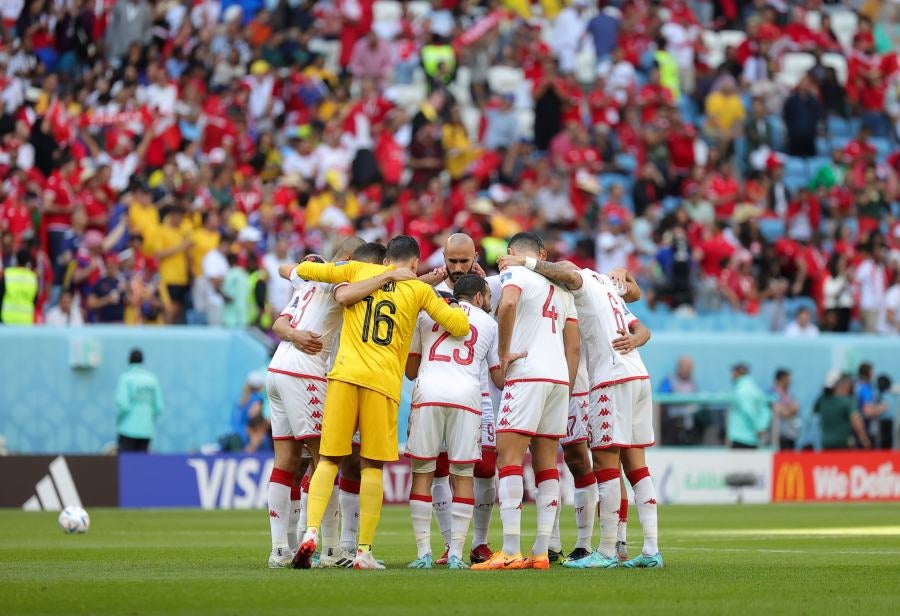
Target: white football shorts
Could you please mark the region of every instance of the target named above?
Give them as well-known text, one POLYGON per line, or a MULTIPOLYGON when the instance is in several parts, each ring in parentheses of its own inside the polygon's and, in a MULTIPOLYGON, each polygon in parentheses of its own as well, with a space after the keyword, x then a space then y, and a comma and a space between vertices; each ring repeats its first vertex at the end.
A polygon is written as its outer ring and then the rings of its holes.
POLYGON ((602 449, 611 447, 638 448, 649 447, 655 443, 653 427, 653 407, 650 381, 646 377, 598 388, 591 392, 591 411, 589 415, 589 431, 591 438, 590 445, 591 449, 602 449))
POLYGON ((510 432, 549 438, 563 438, 566 434, 566 426, 568 414, 569 389, 566 385, 545 381, 514 381, 507 382, 502 392, 496 422, 496 433, 510 432))

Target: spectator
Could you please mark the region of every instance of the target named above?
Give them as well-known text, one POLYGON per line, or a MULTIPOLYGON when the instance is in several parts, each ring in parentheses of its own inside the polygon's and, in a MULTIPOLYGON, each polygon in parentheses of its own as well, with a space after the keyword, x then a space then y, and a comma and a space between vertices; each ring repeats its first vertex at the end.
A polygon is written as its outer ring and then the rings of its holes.
POLYGON ((244 451, 251 446, 251 422, 253 422, 253 448, 254 452, 260 445, 261 441, 259 431, 260 427, 258 418, 264 420, 265 391, 263 391, 265 384, 265 373, 261 371, 255 371, 248 374, 240 399, 233 408, 229 426, 229 433, 220 440, 223 450, 236 452, 244 451))
POLYGON ((821 424, 822 448, 826 450, 851 448, 851 435, 855 436, 867 450, 872 447, 860 414, 855 410, 853 400, 850 396, 852 384, 851 380, 847 375, 842 375, 837 371, 830 371, 826 377, 823 392, 816 401, 812 412, 820 417, 821 424))
POLYGON ((207 325, 219 326, 223 324, 225 301, 223 290, 224 282, 229 269, 228 256, 231 252, 233 236, 223 236, 217 248, 208 252, 204 257, 202 263, 202 276, 198 279, 194 288, 194 309, 205 316, 207 325))
POLYGON ((845 255, 836 253, 831 256, 828 265, 828 274, 825 280, 823 290, 824 324, 826 331, 839 332, 848 332, 850 324, 851 312, 854 304, 852 286, 848 274, 847 259, 845 255))
POLYGON ((892 381, 888 375, 882 374, 876 379, 876 392, 874 402, 874 411, 868 430, 873 443, 873 447, 877 449, 889 450, 893 449, 895 427, 894 426, 894 412, 888 402, 892 394, 892 381))
POLYGON ((572 73, 576 67, 576 57, 579 51, 584 44, 588 26, 587 0, 574 0, 572 4, 560 11, 553 23, 553 28, 550 41, 551 47, 559 59, 559 68, 562 73, 572 73))
POLYGON ((64 290, 61 293, 57 304, 48 310, 44 318, 44 324, 48 326, 55 326, 59 327, 72 326, 81 326, 83 322, 81 311, 74 303, 74 297, 71 291, 64 290))
POLYGON ((379 90, 383 90, 391 74, 393 63, 393 55, 390 44, 386 41, 380 39, 374 29, 357 41, 352 51, 349 67, 350 73, 358 79, 374 79, 379 90))
POLYGON ((887 291, 885 295, 883 315, 883 322, 882 333, 891 334, 900 334, 900 257, 895 256, 891 262, 891 267, 893 284, 887 291))
POLYGON ((727 418, 727 437, 733 449, 755 449, 759 447, 771 420, 771 410, 765 395, 749 374, 749 366, 744 363, 738 363, 732 367, 732 377, 734 384, 732 395, 732 405, 727 418))
POLYGON ((188 294, 189 272, 188 254, 194 244, 183 226, 185 210, 179 206, 173 206, 161 212, 162 224, 156 228, 148 242, 148 248, 159 263, 160 289, 165 309, 166 324, 183 323, 185 306, 188 294))
POLYGON ((273 451, 273 447, 269 421, 261 415, 255 415, 248 420, 246 426, 246 432, 248 437, 246 445, 243 451, 248 454, 267 452, 273 451))
POLYGON ((38 279, 31 255, 27 249, 21 249, 16 254, 16 264, 3 269, 0 276, 0 321, 6 325, 33 325, 35 321, 35 310, 38 293, 38 279))
POLYGON ((815 139, 818 131, 819 124, 822 119, 822 108, 817 96, 816 87, 808 76, 803 78, 792 94, 785 101, 783 112, 783 118, 787 129, 788 153, 793 156, 808 158, 816 155, 815 139))
POLYGON ((860 316, 864 333, 873 333, 877 331, 880 313, 884 307, 884 303, 886 284, 886 271, 884 265, 883 247, 879 241, 871 240, 863 251, 865 258, 856 270, 854 280, 858 288, 860 316))
MULTIPOLYGON (((856 407, 862 419, 866 434, 875 442, 880 441, 881 425, 881 417, 888 411, 887 406, 880 395, 873 380, 874 376, 872 363, 864 362, 859 366, 854 391, 856 402, 856 407)), ((892 431, 892 425, 887 431, 892 431)))
POLYGON ((510 94, 503 94, 499 100, 499 104, 490 107, 485 111, 486 127, 484 142, 486 149, 491 150, 508 149, 516 142, 518 134, 517 118, 513 109, 514 96, 510 94))
POLYGON ((114 62, 118 63, 134 44, 144 45, 150 42, 152 35, 152 19, 148 3, 144 0, 118 0, 112 10, 107 28, 106 52, 114 62))
POLYGON ((707 119, 707 133, 721 151, 729 151, 731 142, 739 136, 746 115, 743 103, 738 93, 735 78, 729 75, 724 75, 718 79, 711 94, 707 98, 705 104, 707 119))
POLYGON ((804 306, 798 309, 794 318, 787 326, 784 331, 784 335, 788 337, 815 337, 819 335, 819 328, 812 322, 810 309, 804 306))
MULTIPOLYGON (((698 444, 699 440, 695 431, 695 415, 698 406, 691 404, 669 404, 662 407, 661 427, 662 431, 662 441, 666 444, 681 444, 685 445, 698 444)), ((684 355, 678 358, 674 374, 668 376, 660 383, 658 391, 662 394, 679 394, 683 395, 696 394, 699 390, 694 378, 694 361, 690 356, 684 355)))
POLYGON ((608 61, 613 52, 617 47, 617 38, 619 26, 619 20, 615 12, 608 10, 602 10, 588 21, 586 29, 593 41, 596 56, 598 65, 608 61))
POLYGON ((115 397, 116 409, 116 428, 118 436, 118 452, 137 452, 146 453, 155 434, 155 427, 163 409, 163 402, 160 385, 156 376, 143 367, 143 352, 139 349, 132 349, 129 355, 129 368, 119 378, 115 397))
MULTIPOLYGON (((267 293, 267 301, 272 310, 279 311, 287 304, 291 297, 292 291, 291 283, 280 276, 277 269, 281 264, 295 262, 296 258, 289 253, 289 247, 288 238, 280 237, 276 240, 273 250, 263 257, 263 267, 266 273, 267 293)), ((272 316, 277 316, 277 311, 272 316)))
POLYGON ((105 258, 105 273, 90 289, 87 299, 87 307, 90 321, 97 323, 124 323, 125 307, 129 300, 127 283, 120 270, 119 256, 111 252, 105 258))
POLYGON ((799 404, 790 391, 792 375, 789 370, 781 368, 776 371, 774 384, 770 393, 775 399, 772 408, 775 420, 775 427, 778 438, 779 449, 790 451, 794 450, 799 432, 800 424, 798 416, 799 404))
POLYGON ((222 312, 222 325, 227 328, 235 328, 246 327, 249 321, 250 282, 248 272, 238 264, 238 254, 230 253, 225 256, 229 265, 221 286, 221 294, 224 300, 224 306, 222 312))

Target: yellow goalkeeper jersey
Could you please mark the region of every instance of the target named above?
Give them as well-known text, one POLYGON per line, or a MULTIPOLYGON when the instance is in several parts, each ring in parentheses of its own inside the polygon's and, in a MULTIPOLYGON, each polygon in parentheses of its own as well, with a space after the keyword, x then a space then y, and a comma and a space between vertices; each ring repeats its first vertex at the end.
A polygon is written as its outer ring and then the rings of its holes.
MULTIPOLYGON (((345 309, 339 349, 332 369, 327 378, 354 384, 379 392, 398 402, 401 395, 402 379, 412 337, 419 313, 423 309, 452 335, 459 336, 469 333, 468 317, 461 309, 449 307, 426 283, 414 280, 386 284, 371 295, 345 309)), ((325 264, 302 262, 295 270, 301 278, 334 284, 350 283, 375 277, 388 270, 389 266, 352 261, 325 264)))

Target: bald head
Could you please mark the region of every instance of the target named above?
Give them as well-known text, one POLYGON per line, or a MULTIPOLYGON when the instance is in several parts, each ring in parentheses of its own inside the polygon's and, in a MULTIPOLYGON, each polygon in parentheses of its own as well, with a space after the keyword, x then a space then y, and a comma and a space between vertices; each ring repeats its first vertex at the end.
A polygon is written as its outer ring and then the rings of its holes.
POLYGON ((344 239, 338 246, 332 258, 332 262, 346 261, 351 259, 352 256, 355 251, 366 243, 364 240, 356 236, 351 236, 351 237, 344 239))
POLYGON ((445 242, 444 253, 445 264, 448 274, 447 284, 452 288, 457 280, 470 272, 477 257, 476 247, 472 238, 466 234, 462 233, 456 233, 449 236, 445 242))

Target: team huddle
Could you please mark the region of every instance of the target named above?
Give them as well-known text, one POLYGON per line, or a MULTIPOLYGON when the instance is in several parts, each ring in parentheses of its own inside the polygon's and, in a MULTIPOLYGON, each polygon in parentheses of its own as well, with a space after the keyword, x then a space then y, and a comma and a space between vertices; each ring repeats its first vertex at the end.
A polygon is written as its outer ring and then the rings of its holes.
POLYGON ((569 568, 660 567, 655 492, 644 457, 644 448, 654 444, 649 376, 637 350, 651 335, 626 306, 640 298, 640 288, 624 269, 602 274, 567 263, 549 263, 539 235, 519 232, 508 243, 508 254, 498 259, 499 276, 486 276, 478 265, 474 242, 465 234, 450 235, 444 248, 445 266, 418 278, 419 250, 414 238, 398 235, 385 247, 353 237, 343 241, 328 264, 318 255, 280 271, 294 285, 292 298, 272 327, 282 341, 272 358, 266 382, 276 455, 268 492, 272 548, 268 567, 383 569, 371 550, 382 509, 382 466, 398 458, 398 410, 403 375, 414 381, 406 450, 413 472, 409 503, 417 554, 409 568, 469 568, 462 555, 472 525, 474 529, 469 558, 473 570, 546 569, 563 556, 559 530, 560 480, 556 458, 560 444, 575 484, 576 546, 561 563, 569 568), (520 527, 524 495, 523 464, 529 450, 534 473, 537 528, 532 549, 523 554, 520 527), (626 547, 627 496, 620 468, 631 483, 644 538, 641 554, 629 560, 626 547), (487 544, 494 503, 499 500, 503 546, 494 552, 487 544), (436 516, 446 550, 438 559, 431 554, 431 515, 436 516), (594 550, 593 530, 599 517, 600 543, 594 550))

